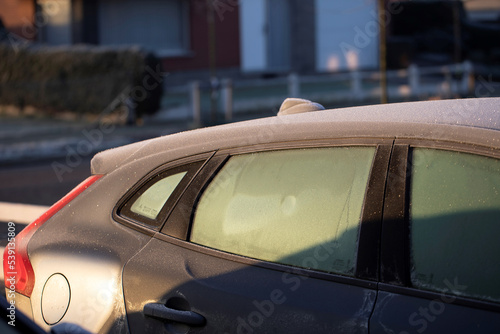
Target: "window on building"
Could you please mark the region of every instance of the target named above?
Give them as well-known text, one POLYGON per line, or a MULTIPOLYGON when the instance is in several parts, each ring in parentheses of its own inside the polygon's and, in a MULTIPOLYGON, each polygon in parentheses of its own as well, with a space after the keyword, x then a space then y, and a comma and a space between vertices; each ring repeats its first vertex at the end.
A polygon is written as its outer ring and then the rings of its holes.
POLYGON ((99 4, 99 18, 100 44, 107 45, 139 45, 156 53, 160 56, 176 56, 185 54, 188 47, 188 1, 176 0, 145 0, 141 1, 127 0, 101 0, 99 4))

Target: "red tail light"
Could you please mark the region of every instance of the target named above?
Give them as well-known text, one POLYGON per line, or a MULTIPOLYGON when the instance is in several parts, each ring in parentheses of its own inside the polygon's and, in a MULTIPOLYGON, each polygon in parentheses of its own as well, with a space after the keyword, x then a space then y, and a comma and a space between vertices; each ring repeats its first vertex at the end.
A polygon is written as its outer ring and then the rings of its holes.
POLYGON ((15 238, 9 237, 9 242, 4 250, 3 261, 4 279, 6 289, 14 290, 17 292, 30 298, 34 285, 35 279, 34 272, 29 259, 27 246, 30 239, 35 232, 49 219, 101 177, 103 175, 95 175, 88 178, 52 206, 43 214, 37 219, 21 231, 15 238))

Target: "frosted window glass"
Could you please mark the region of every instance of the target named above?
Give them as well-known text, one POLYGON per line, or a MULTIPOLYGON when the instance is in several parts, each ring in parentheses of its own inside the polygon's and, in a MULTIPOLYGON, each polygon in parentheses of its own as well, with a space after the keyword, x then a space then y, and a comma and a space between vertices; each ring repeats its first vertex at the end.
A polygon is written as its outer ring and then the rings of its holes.
POLYGON ((204 192, 196 211, 190 241, 213 248, 258 259, 325 271, 346 274, 354 274, 359 226, 364 197, 375 149, 374 147, 337 147, 327 148, 274 151, 234 156, 229 160, 204 192))
POLYGON ((484 299, 500 301, 500 224, 500 160, 471 154, 441 150, 427 149, 414 149, 412 173, 410 235, 412 263, 411 277, 413 285, 419 288, 484 299), (449 287, 460 287, 453 291, 449 287))
POLYGON ((167 177, 155 183, 140 196, 136 200, 131 207, 131 211, 135 213, 151 219, 155 219, 168 199, 187 172, 182 172, 167 177))

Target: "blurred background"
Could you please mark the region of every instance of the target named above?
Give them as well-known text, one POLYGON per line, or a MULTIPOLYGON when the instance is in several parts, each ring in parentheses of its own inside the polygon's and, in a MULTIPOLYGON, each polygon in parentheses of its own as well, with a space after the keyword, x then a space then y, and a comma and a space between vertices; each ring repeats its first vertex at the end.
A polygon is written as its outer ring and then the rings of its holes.
POLYGON ((378 103, 451 98, 500 96, 500 0, 436 1, 342 0, 0 0, 0 202, 51 205, 88 175, 90 158, 98 151, 136 141, 194 128, 274 115, 285 97, 299 97, 314 100, 329 108, 378 103))

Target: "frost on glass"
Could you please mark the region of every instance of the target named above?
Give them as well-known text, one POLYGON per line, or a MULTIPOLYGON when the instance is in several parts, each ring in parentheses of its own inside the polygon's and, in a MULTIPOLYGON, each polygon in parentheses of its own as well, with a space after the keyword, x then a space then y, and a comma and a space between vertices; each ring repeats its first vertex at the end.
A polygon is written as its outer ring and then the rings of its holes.
POLYGON ((427 149, 414 149, 413 154, 411 201, 410 237, 412 260, 411 276, 413 285, 419 288, 489 300, 500 301, 500 215, 500 161, 496 159, 464 153, 427 149))
POLYGON ((175 189, 187 172, 182 172, 167 177, 157 182, 150 187, 140 196, 136 200, 131 207, 131 211, 142 216, 155 220, 164 205, 175 189))
POLYGON ((354 274, 358 234, 362 207, 370 169, 375 151, 375 147, 343 147, 276 151, 234 156, 228 161, 203 194, 196 211, 191 238, 193 242, 217 249, 254 258, 336 273, 354 274))

